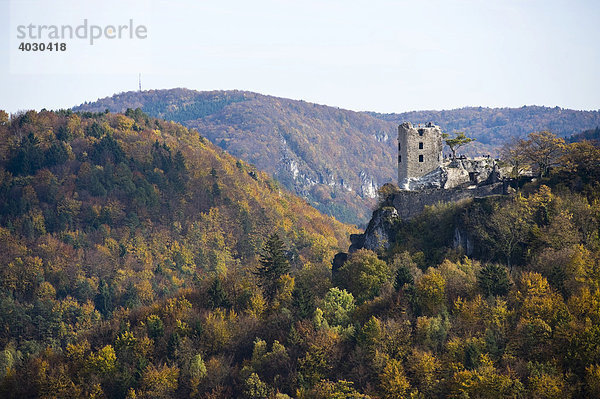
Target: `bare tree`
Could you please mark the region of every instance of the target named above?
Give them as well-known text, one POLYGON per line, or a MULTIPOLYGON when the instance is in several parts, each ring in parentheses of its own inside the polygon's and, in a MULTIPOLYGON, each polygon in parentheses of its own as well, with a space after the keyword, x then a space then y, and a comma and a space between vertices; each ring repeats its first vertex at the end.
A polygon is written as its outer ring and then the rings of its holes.
POLYGON ((511 140, 503 145, 500 156, 502 160, 512 166, 512 171, 511 173, 512 177, 517 178, 529 168, 528 158, 525 152, 525 140, 514 137, 511 140))
POLYGON ((560 165, 561 158, 565 150, 566 145, 564 140, 547 131, 530 133, 528 139, 523 142, 523 150, 526 157, 531 164, 536 167, 540 177, 547 176, 550 168, 560 165))

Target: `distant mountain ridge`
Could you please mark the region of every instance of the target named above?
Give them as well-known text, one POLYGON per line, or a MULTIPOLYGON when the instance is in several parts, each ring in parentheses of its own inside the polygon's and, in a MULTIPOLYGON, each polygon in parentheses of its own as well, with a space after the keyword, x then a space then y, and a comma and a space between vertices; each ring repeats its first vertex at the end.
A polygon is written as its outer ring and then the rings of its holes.
POLYGON ((395 179, 396 129, 395 123, 382 120, 366 114, 310 103, 239 91, 199 92, 183 89, 124 93, 92 103, 74 107, 75 111, 120 111, 139 107, 150 115, 182 123, 188 127, 196 128, 201 134, 220 147, 268 172, 290 189, 301 195, 320 210, 336 217, 341 221, 359 224, 367 220, 370 215, 377 187, 395 179))
POLYGON ((405 120, 415 123, 432 121, 441 126, 444 131, 464 130, 477 140, 465 148, 464 153, 496 153, 497 148, 510 137, 524 135, 532 131, 548 129, 562 136, 568 136, 600 125, 600 113, 596 111, 577 111, 546 107, 494 108, 473 107, 446 111, 418 111, 395 114, 351 111, 329 106, 236 90, 202 92, 179 88, 175 89, 123 93, 74 107, 75 111, 103 111, 122 112, 129 108, 140 108, 151 116, 172 120, 197 129, 201 134, 233 155, 252 163, 262 170, 271 174, 288 188, 299 194, 320 210, 344 222, 364 224, 369 218, 378 186, 396 179, 397 125, 405 120))
POLYGON ((398 124, 407 121, 433 121, 448 132, 457 131, 466 131, 469 136, 476 138, 478 143, 487 147, 488 151, 492 151, 503 144, 508 138, 513 136, 522 137, 534 131, 548 130, 561 137, 567 137, 598 126, 600 121, 600 111, 579 111, 557 107, 531 106, 524 106, 519 108, 503 108, 467 107, 458 109, 437 111, 415 111, 389 114, 373 113, 369 114, 383 120, 390 121, 398 124))

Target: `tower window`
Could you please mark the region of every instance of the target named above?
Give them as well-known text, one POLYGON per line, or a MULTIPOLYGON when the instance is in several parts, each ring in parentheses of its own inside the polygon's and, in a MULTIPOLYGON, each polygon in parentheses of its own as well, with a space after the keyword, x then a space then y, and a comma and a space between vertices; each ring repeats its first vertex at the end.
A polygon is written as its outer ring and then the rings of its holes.
POLYGON ((423 149, 423 142, 419 142, 419 149, 423 149))
POLYGON ((419 135, 422 136, 423 136, 424 132, 424 129, 418 129, 419 135))
POLYGON ((402 150, 401 149, 401 145, 402 144, 398 143, 398 151, 402 150))
POLYGON ((419 155, 419 162, 423 162, 424 160, 423 155, 419 155))
POLYGON ((401 155, 398 155, 398 163, 401 163, 401 155))

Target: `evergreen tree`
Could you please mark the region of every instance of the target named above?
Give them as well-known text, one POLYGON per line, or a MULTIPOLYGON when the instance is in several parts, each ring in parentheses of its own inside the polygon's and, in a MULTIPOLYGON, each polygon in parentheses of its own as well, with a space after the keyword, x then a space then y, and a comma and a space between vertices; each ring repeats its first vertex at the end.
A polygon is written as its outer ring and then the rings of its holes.
POLYGON ((473 141, 474 139, 466 136, 464 132, 457 132, 454 137, 451 138, 449 134, 443 132, 442 136, 445 140, 446 145, 451 149, 452 154, 452 158, 455 159, 456 157, 456 151, 461 147, 473 141))
POLYGON ((405 266, 401 266, 397 271, 394 283, 394 287, 398 290, 402 289, 405 284, 409 284, 410 285, 414 284, 414 279, 409 269, 405 266))
POLYGON ((213 282, 211 286, 208 291, 209 297, 209 303, 212 308, 222 307, 229 308, 230 304, 225 291, 222 286, 221 280, 217 277, 213 282))
POLYGON ((269 237, 264 246, 260 258, 261 266, 258 267, 256 273, 260 280, 260 285, 269 301, 273 299, 277 292, 279 278, 283 275, 289 272, 290 266, 286 254, 285 244, 276 232, 269 237))
POLYGON ((112 310, 112 296, 110 288, 108 284, 101 278, 98 287, 98 292, 95 298, 95 305, 98 310, 101 314, 105 316, 109 316, 109 315, 112 310))
POLYGON ((505 267, 498 264, 487 264, 481 271, 478 277, 478 283, 481 289, 486 296, 502 296, 507 294, 510 288, 511 284, 505 267))

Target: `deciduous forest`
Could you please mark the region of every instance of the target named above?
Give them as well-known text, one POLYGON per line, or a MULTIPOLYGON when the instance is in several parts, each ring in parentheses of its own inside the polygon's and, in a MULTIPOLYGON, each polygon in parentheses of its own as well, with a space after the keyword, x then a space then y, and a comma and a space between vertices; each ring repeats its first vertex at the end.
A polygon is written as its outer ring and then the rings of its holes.
MULTIPOLYGON (((260 171, 209 143, 200 132, 129 109, 124 114, 60 111, 29 111, 12 117, 0 112, 0 396, 10 398, 398 398, 553 398, 600 397, 600 149, 587 141, 569 144, 547 132, 535 133, 504 149, 504 161, 515 171, 512 194, 430 207, 415 218, 393 222, 394 240, 387 249, 353 251, 342 266, 332 269, 333 256, 349 247, 349 235, 357 230, 325 216, 260 171), (469 238, 471 251, 456 243, 456 230, 469 238), (521 171, 530 169, 537 178, 524 178, 521 171)), ((379 191, 381 207, 389 206, 386 197, 394 189, 386 186, 379 191)))

